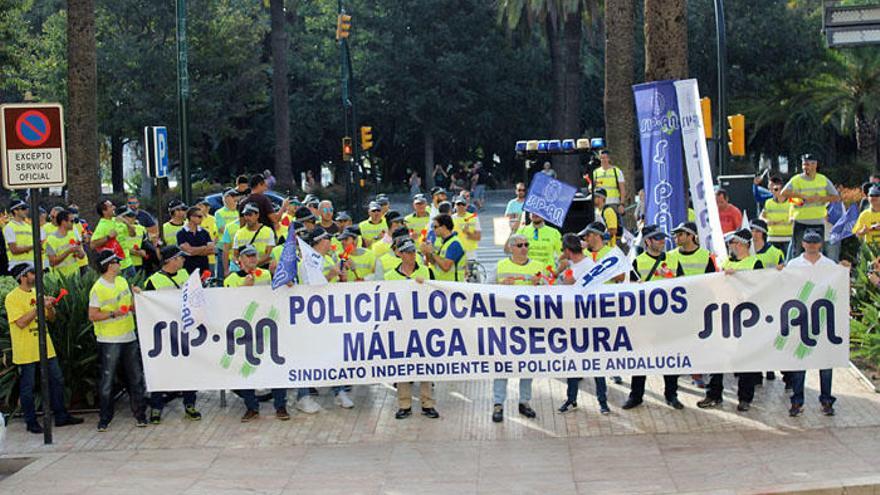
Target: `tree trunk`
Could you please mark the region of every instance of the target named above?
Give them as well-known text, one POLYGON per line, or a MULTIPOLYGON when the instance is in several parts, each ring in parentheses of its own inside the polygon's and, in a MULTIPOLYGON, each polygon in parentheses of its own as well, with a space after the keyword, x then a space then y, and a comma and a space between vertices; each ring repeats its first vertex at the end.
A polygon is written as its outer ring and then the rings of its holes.
MULTIPOLYGON (((565 86, 566 70, 564 56, 564 35, 560 15, 554 7, 554 2, 550 2, 549 11, 545 20, 545 27, 550 57, 552 85, 551 129, 548 138, 558 139, 564 131, 565 86)), ((553 156, 552 161, 555 169, 563 169, 562 156, 553 156)), ((544 160, 538 160, 536 164, 539 171, 543 166, 544 160)))
POLYGON ((271 42, 273 74, 272 78, 275 144, 275 164, 274 171, 279 190, 289 189, 293 184, 293 172, 291 166, 290 133, 289 89, 287 56, 288 46, 288 40, 284 7, 284 0, 270 0, 271 24, 271 42))
POLYGON ((113 193, 116 194, 124 194, 124 179, 123 156, 124 144, 121 136, 111 136, 110 140, 111 152, 111 177, 113 193))
POLYGON ((425 173, 424 175, 428 190, 434 187, 433 171, 435 162, 434 155, 434 136, 432 131, 426 129, 424 139, 424 167, 425 173))
POLYGON ((97 114, 97 82, 95 22, 95 9, 94 0, 68 0, 68 11, 67 45, 68 53, 68 98, 66 144, 67 144, 69 200, 79 206, 82 213, 90 222, 97 222, 94 206, 99 198, 100 186, 98 159, 97 114))
POLYGON ((686 0, 644 0, 645 66, 645 81, 652 81, 674 79, 684 79, 688 75, 687 52, 687 29, 686 0))
POLYGON ((636 189, 634 185, 635 175, 635 115, 633 94, 631 88, 634 82, 634 28, 634 17, 635 11, 634 0, 605 0, 605 28, 606 32, 605 47, 605 91, 604 95, 605 129, 607 144, 615 165, 621 168, 627 181, 625 204, 631 203, 636 189))
MULTIPOLYGON (((565 46, 563 64, 565 68, 563 86, 562 127, 553 138, 557 139, 576 138, 582 136, 581 115, 582 71, 581 49, 583 38, 583 4, 579 1, 577 11, 565 13, 563 37, 565 46)), ((561 156, 556 169, 559 180, 574 185, 580 185, 581 178, 580 159, 576 156, 561 156)))
POLYGON ((878 138, 878 120, 868 120, 863 114, 856 115, 856 124, 855 129, 858 161, 869 166, 872 171, 876 171, 878 162, 877 160, 878 138))

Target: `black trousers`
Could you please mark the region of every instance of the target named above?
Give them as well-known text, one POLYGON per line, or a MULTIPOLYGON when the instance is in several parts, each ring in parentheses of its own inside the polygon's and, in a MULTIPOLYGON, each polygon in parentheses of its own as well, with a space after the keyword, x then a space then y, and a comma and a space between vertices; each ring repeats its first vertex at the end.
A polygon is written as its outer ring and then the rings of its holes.
MULTIPOLYGON (((643 398, 645 389, 646 376, 632 376, 631 381, 631 391, 629 397, 631 399, 641 402, 643 398)), ((678 382, 678 375, 664 375, 664 396, 667 401, 670 401, 677 398, 678 382)))
MULTIPOLYGON (((751 403, 754 398, 755 385, 760 382, 762 378, 762 373, 758 372, 749 372, 745 373, 734 373, 738 380, 737 390, 738 400, 751 403)), ((721 400, 723 392, 723 383, 724 375, 719 373, 712 374, 707 389, 706 397, 717 400, 721 400)))

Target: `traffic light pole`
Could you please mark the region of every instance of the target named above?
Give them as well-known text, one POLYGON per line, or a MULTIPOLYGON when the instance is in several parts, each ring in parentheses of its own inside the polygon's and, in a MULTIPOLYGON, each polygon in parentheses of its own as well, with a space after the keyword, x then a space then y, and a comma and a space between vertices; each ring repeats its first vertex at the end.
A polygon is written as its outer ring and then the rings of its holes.
MULTIPOLYGON (((340 42, 342 102, 345 118, 345 131, 347 135, 352 137, 352 156, 347 165, 347 185, 346 189, 347 207, 354 217, 358 215, 360 202, 359 179, 360 172, 358 167, 359 159, 359 149, 355 103, 353 92, 354 80, 349 47, 347 37, 343 37, 340 42)), ((338 0, 338 11, 339 15, 345 14, 342 0, 338 0)))
POLYGON ((714 0, 715 11, 717 52, 718 108, 716 131, 717 164, 718 176, 723 175, 728 158, 728 149, 725 141, 727 136, 727 113, 726 90, 727 68, 726 39, 725 22, 723 0, 714 0))
POLYGON ((191 190, 191 181, 188 157, 188 117, 187 112, 189 91, 188 76, 188 63, 186 31, 186 0, 176 0, 176 13, 177 17, 176 30, 178 78, 179 131, 182 197, 184 202, 188 205, 192 205, 191 190))

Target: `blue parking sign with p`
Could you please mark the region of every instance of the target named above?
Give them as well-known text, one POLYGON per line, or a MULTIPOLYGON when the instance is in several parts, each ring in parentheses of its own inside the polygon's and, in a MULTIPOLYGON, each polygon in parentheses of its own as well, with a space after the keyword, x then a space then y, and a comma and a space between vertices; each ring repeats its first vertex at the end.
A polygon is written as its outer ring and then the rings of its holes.
POLYGON ((168 136, 167 128, 163 127, 156 127, 155 132, 156 172, 157 170, 156 177, 161 178, 167 177, 169 169, 168 136))

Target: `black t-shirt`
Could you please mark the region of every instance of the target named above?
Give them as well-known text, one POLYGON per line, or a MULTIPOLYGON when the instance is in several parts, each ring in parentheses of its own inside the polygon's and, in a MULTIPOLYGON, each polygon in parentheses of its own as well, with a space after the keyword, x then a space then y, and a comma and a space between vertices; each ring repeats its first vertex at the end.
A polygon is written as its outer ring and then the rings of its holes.
MULTIPOLYGON (((177 241, 178 245, 187 244, 191 247, 200 247, 208 245, 211 241, 210 234, 204 229, 200 228, 195 232, 190 231, 186 226, 177 232, 177 241)), ((210 265, 208 261, 208 256, 194 256, 186 255, 184 263, 184 267, 190 274, 194 270, 198 270, 200 274, 205 270, 210 270, 210 265)))

